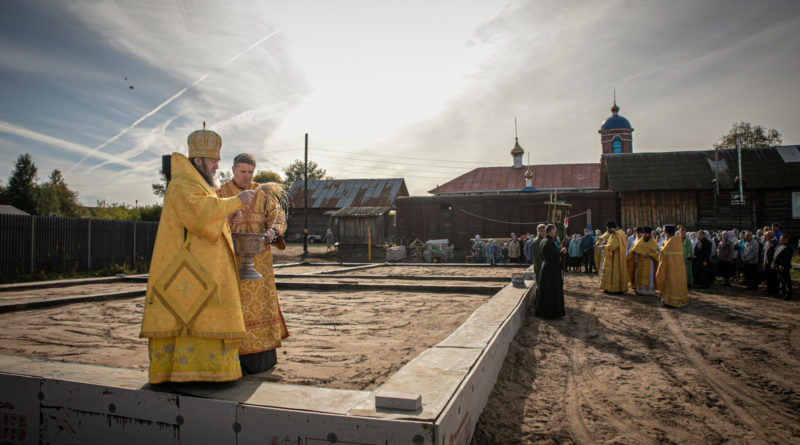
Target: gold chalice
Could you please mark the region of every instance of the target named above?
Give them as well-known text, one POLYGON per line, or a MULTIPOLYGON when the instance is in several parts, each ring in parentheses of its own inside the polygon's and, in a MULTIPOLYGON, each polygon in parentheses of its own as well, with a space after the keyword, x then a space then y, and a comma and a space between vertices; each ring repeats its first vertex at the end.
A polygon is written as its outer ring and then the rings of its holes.
POLYGON ((254 269, 254 257, 260 253, 263 246, 266 235, 263 233, 233 232, 232 234, 235 253, 240 257, 240 267, 238 271, 239 278, 243 280, 256 280, 263 279, 262 275, 254 269))

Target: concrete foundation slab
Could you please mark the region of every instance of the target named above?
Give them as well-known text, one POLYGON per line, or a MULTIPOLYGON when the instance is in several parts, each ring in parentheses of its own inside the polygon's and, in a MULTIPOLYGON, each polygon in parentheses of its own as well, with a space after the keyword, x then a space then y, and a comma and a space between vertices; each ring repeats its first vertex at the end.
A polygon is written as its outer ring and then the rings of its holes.
POLYGON ((341 390, 246 379, 224 384, 191 384, 147 385, 144 371, 16 357, 0 356, 0 412, 25 417, 25 440, 7 443, 107 443, 111 437, 114 443, 251 443, 304 444, 342 443, 357 444, 422 444, 469 443, 476 423, 496 380, 511 341, 522 322, 530 295, 530 288, 515 288, 509 284, 482 305, 450 336, 412 359, 373 391, 341 390), (375 396, 387 392, 421 395, 421 406, 413 411, 376 408, 375 396), (39 424, 30 419, 42 419, 39 424))

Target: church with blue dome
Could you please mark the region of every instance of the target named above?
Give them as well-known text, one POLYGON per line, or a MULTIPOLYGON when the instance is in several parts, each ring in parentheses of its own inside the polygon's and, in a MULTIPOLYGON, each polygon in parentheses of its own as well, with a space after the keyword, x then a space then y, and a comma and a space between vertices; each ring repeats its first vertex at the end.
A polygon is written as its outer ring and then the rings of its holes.
POLYGON ((615 100, 611 110, 613 114, 604 120, 599 131, 597 131, 601 134, 602 154, 632 153, 632 135, 633 129, 628 119, 619 114, 619 109, 615 100))

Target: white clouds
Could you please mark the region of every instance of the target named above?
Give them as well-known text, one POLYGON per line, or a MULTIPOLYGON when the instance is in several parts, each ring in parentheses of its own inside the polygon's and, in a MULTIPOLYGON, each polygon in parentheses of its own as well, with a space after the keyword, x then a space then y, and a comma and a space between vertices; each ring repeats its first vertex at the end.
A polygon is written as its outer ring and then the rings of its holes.
MULTIPOLYGON (((0 75, 54 78, 43 91, 0 91, 13 96, 13 113, 0 110, 1 130, 64 151, 66 166, 73 165, 75 154, 87 158, 71 175, 80 183, 125 181, 145 185, 117 189, 108 201, 152 200, 147 182, 156 182, 160 153, 185 150, 186 135, 206 122, 223 136, 223 167, 238 152, 249 151, 275 171, 302 155, 303 133, 310 132, 312 157, 336 177, 406 176, 411 193, 421 193, 459 174, 380 158, 440 159, 439 164, 507 165, 510 161, 515 115, 519 120, 520 142, 535 163, 596 162, 599 157, 599 124, 609 113, 612 88, 617 88, 618 103, 635 128, 635 151, 704 148, 735 121, 749 120, 780 129, 788 144, 800 140, 800 124, 793 109, 799 101, 798 8, 791 3, 622 1, 582 2, 505 0, 465 2, 374 2, 350 0, 331 2, 239 1, 235 2, 189 1, 92 2, 75 0, 53 6, 66 8, 70 35, 87 33, 95 45, 88 55, 77 50, 70 58, 56 57, 57 50, 29 40, 25 29, 16 42, 0 31, 0 75), (134 72, 135 92, 115 78, 134 72), (51 98, 49 109, 36 106, 51 98)), ((58 42, 47 26, 36 32, 58 42)), ((99 196, 104 190, 100 185, 85 195, 99 196)))
POLYGON ((133 167, 132 163, 121 160, 111 155, 101 152, 92 154, 92 150, 85 146, 53 137, 6 122, 0 120, 0 132, 6 133, 33 141, 38 142, 73 153, 81 155, 91 156, 104 161, 115 162, 127 167, 133 167))

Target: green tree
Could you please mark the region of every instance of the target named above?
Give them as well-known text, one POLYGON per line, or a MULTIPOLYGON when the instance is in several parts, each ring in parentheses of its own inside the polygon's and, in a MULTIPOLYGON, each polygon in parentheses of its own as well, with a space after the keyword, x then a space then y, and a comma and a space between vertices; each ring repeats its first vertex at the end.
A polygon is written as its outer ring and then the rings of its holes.
POLYGON ((104 200, 97 200, 97 206, 90 210, 91 217, 97 219, 128 220, 132 219, 130 215, 131 211, 124 203, 108 203, 104 200))
POLYGON ((154 195, 161 198, 165 198, 167 184, 166 177, 164 173, 163 169, 159 169, 159 174, 161 179, 161 183, 155 183, 151 184, 152 190, 154 195))
POLYGON ((37 192, 36 182, 37 176, 37 169, 28 153, 19 156, 2 198, 4 203, 9 204, 19 209, 32 214, 37 213, 37 204, 36 206, 37 192))
MULTIPOLYGON (((304 161, 297 159, 283 169, 285 179, 284 184, 290 186, 295 182, 304 180, 304 161)), ((312 180, 329 179, 335 179, 330 176, 326 176, 326 170, 320 168, 316 162, 312 161, 308 161, 308 179, 312 180)))
POLYGON ((51 215, 56 216, 61 216, 58 195, 54 187, 49 182, 41 185, 37 185, 35 188, 36 214, 47 216, 51 215))
POLYGON ((768 129, 761 125, 754 125, 748 122, 743 121, 734 124, 726 134, 720 137, 719 141, 712 146, 716 149, 721 148, 736 148, 737 140, 740 140, 742 148, 759 147, 768 147, 782 144, 782 135, 775 129, 768 129))
POLYGON ((278 173, 268 170, 261 170, 256 173, 253 178, 254 182, 262 184, 270 182, 284 183, 281 177, 278 173))
POLYGON ((85 209, 78 203, 78 194, 70 189, 66 183, 60 170, 54 168, 49 177, 49 182, 41 186, 42 189, 46 188, 50 194, 54 194, 57 201, 57 207, 54 212, 59 216, 72 217, 86 216, 85 209))
POLYGON ((128 209, 128 214, 126 219, 130 220, 149 221, 159 221, 162 209, 162 205, 155 204, 153 205, 138 206, 136 207, 128 209))

